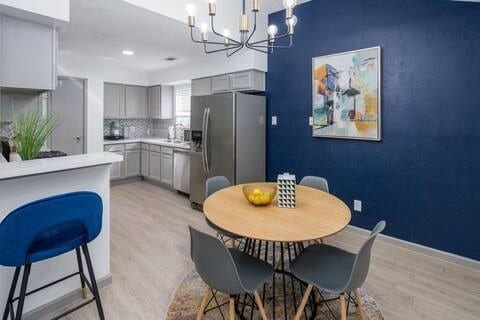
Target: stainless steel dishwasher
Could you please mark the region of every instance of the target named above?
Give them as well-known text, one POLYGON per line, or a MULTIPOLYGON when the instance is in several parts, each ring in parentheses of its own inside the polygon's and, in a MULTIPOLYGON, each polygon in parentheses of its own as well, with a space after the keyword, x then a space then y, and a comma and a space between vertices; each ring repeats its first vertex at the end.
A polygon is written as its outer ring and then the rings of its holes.
POLYGON ((181 192, 188 194, 190 193, 190 150, 174 149, 174 174, 173 185, 175 189, 181 192))

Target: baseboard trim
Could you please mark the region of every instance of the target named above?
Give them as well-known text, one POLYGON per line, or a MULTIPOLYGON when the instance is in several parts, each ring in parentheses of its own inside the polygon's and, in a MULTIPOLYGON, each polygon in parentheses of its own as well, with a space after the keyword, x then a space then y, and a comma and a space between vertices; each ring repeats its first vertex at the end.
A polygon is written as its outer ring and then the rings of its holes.
MULTIPOLYGON (((382 234, 380 234, 376 240, 379 241, 421 254, 444 261, 450 263, 456 264, 460 266, 469 268, 480 272, 480 261, 443 251, 429 247, 414 243, 389 236, 382 234)), ((344 231, 366 237, 370 234, 370 231, 365 229, 354 226, 349 225, 344 231)))
MULTIPOLYGON (((42 306, 38 307, 27 313, 23 315, 22 320, 36 320, 41 319, 55 313, 65 307, 74 303, 82 300, 82 293, 81 289, 77 289, 42 306)), ((111 285, 113 280, 111 274, 110 274, 96 281, 99 289, 107 287, 111 285)))

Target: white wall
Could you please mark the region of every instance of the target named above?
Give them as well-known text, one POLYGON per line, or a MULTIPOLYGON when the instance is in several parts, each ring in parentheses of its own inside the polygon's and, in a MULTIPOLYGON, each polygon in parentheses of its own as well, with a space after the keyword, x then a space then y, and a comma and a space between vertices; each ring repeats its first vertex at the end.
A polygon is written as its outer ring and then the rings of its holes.
POLYGON ((148 75, 145 73, 127 70, 120 67, 101 60, 97 61, 85 61, 79 57, 61 56, 60 55, 58 69, 59 76, 66 76, 84 78, 88 79, 87 123, 87 153, 103 151, 103 90, 104 82, 111 82, 144 85, 148 85, 148 75))
POLYGON ((207 55, 203 60, 199 60, 193 63, 170 68, 166 69, 162 69, 158 71, 149 73, 149 82, 151 85, 162 84, 178 81, 186 80, 233 72, 250 69, 258 69, 266 72, 267 65, 262 60, 256 60, 254 51, 244 49, 228 59, 223 53, 207 55))
POLYGON ((23 18, 33 18, 32 15, 37 15, 49 18, 55 20, 66 22, 70 21, 70 0, 0 0, 0 11, 4 11, 8 14, 17 16, 22 14, 22 11, 31 15, 28 16, 23 16, 23 18))

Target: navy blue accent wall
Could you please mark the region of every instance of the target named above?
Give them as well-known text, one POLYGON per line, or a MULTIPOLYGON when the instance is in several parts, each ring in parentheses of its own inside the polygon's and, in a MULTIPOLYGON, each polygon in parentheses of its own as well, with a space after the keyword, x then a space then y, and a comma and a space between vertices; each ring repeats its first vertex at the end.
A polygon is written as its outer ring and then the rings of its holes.
MULTIPOLYGON (((268 126, 268 180, 276 180, 276 175, 285 171, 296 174, 299 179, 305 175, 318 175, 328 178, 332 193, 344 200, 353 210, 353 199, 363 200, 363 213, 353 213, 352 225, 370 229, 379 219, 387 219, 387 235, 480 260, 480 3, 421 0, 315 0, 296 7, 296 14, 299 18, 293 48, 269 56, 267 81, 268 115, 278 116, 278 126, 268 126), (377 142, 313 138, 308 121, 312 108, 311 57, 365 48, 382 46, 382 85, 383 141, 377 142)), ((284 11, 270 15, 270 22, 284 27, 284 11)))

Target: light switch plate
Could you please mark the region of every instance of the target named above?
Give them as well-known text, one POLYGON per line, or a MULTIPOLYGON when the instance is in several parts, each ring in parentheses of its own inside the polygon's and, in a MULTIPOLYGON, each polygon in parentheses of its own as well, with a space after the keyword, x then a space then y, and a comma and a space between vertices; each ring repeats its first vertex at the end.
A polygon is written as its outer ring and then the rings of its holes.
POLYGON ((313 117, 309 117, 309 125, 312 126, 313 126, 313 117))
POLYGON ((358 200, 354 200, 354 210, 358 212, 362 212, 362 201, 358 200))
POLYGON ((277 117, 276 116, 272 116, 272 125, 276 126, 277 124, 277 117))

